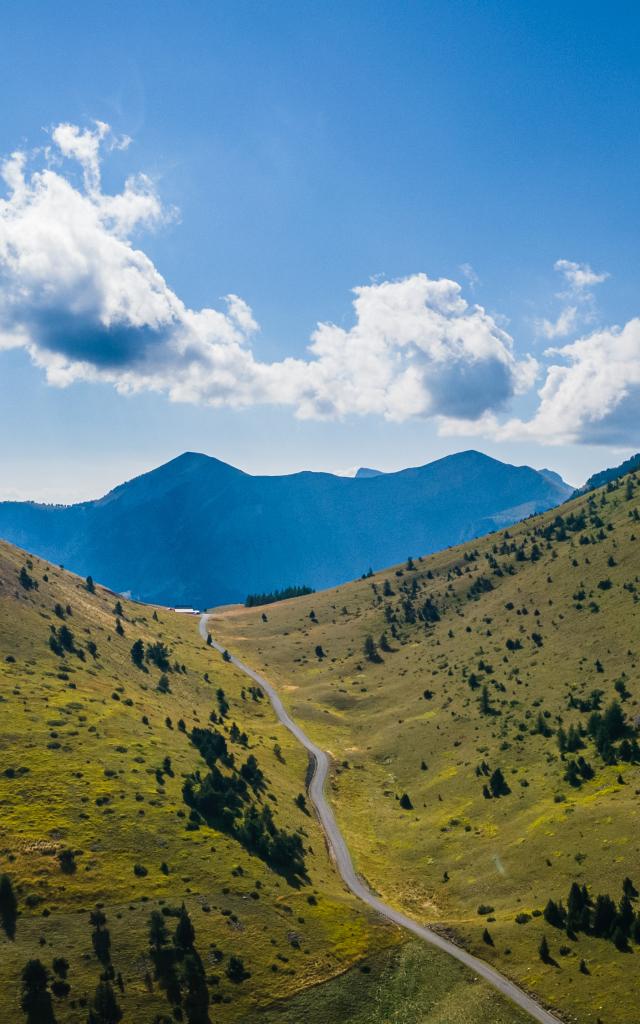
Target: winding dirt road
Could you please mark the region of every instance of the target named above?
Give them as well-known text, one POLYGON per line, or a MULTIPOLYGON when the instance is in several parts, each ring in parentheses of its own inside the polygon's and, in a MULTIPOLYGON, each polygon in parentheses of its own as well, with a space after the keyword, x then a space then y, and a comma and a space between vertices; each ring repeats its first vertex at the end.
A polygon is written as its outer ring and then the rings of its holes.
MULTIPOLYGON (((313 743, 288 714, 276 690, 264 677, 231 654, 230 662, 251 679, 268 695, 277 717, 310 754, 314 762, 314 770, 309 786, 309 797, 317 813, 337 870, 349 890, 357 897, 387 919, 455 958, 487 982, 541 1024, 561 1024, 560 1019, 537 1003, 534 999, 487 963, 469 953, 460 947, 380 900, 357 875, 345 840, 338 826, 332 810, 324 795, 324 788, 330 765, 328 755, 313 743)), ((204 642, 208 640, 208 615, 201 615, 199 629, 204 642)), ((211 637, 211 646, 222 654, 225 648, 211 637)))

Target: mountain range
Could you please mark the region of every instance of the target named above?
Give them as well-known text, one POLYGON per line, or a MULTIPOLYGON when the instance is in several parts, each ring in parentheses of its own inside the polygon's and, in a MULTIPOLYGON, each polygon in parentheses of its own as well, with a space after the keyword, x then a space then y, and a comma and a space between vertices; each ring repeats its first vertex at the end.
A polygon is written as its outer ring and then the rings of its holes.
POLYGON ((562 503, 573 491, 557 474, 509 465, 475 451, 465 451, 425 465, 392 473, 361 472, 356 479, 309 471, 280 476, 253 476, 214 458, 191 452, 121 485, 100 499, 67 506, 55 506, 24 502, 0 502, 0 537, 85 576, 90 574, 115 591, 140 599, 171 605, 183 603, 199 606, 243 601, 247 595, 299 583, 323 589, 414 554, 427 554, 481 535, 562 503))

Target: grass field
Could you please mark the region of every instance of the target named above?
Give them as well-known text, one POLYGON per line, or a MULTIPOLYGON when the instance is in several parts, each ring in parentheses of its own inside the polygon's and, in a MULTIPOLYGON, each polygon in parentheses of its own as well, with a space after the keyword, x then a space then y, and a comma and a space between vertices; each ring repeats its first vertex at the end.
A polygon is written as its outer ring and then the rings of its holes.
POLYGON ((391 903, 456 935, 468 947, 574 1021, 625 1024, 638 1019, 637 994, 640 987, 640 927, 634 895, 626 934, 615 943, 576 927, 556 927, 543 916, 548 899, 565 904, 571 884, 588 885, 589 896, 611 895, 619 916, 623 880, 629 876, 640 888, 639 770, 636 740, 640 720, 638 671, 640 611, 640 489, 634 476, 489 537, 399 566, 332 590, 255 609, 230 608, 215 614, 211 629, 219 640, 271 679, 306 732, 333 755, 331 797, 361 874, 391 903), (609 744, 602 725, 590 721, 595 707, 613 725, 609 744), (546 963, 538 955, 543 935, 551 948, 546 963))
POLYGON ((162 911, 170 934, 183 901, 195 930, 194 951, 206 979, 212 1022, 408 1020, 440 1022, 447 1005, 457 1021, 475 1004, 475 1022, 521 1024, 521 1015, 442 956, 404 945, 405 936, 373 916, 346 892, 330 863, 318 824, 297 798, 304 793, 307 762, 305 753, 276 721, 268 702, 247 688, 246 678, 200 641, 195 618, 128 602, 61 569, 0 543, 0 712, 2 716, 2 758, 0 764, 0 874, 7 874, 17 898, 19 916, 0 930, 0 1022, 22 1021, 20 973, 29 959, 39 958, 50 972, 55 957, 68 960, 67 993, 58 988, 52 1004, 58 1024, 84 1024, 100 976, 110 977, 126 1022, 204 1021, 190 1006, 186 979, 172 1001, 160 983, 150 951, 149 922, 151 911, 162 911), (270 807, 278 829, 302 837, 308 878, 290 880, 248 849, 231 831, 209 826, 184 803, 183 784, 196 771, 204 778, 208 766, 190 738, 195 727, 218 730, 238 766, 253 754, 265 781, 250 797, 257 808, 270 807), (106 962, 95 955, 90 916, 98 907, 106 916, 111 948, 106 962), (242 958, 244 981, 233 970, 232 957, 242 958), (136 665, 131 651, 140 640, 143 656, 136 665), (363 1017, 364 1007, 374 1007, 378 1016, 363 1017))
POLYGON ((490 986, 476 979, 456 962, 421 942, 408 942, 394 948, 378 952, 363 964, 316 988, 312 987, 286 1002, 248 1018, 246 1024, 326 1024, 327 1020, 345 1024, 474 1024, 485 1021, 489 1024, 526 1024, 530 1019, 528 1015, 521 1014, 499 997, 490 986))

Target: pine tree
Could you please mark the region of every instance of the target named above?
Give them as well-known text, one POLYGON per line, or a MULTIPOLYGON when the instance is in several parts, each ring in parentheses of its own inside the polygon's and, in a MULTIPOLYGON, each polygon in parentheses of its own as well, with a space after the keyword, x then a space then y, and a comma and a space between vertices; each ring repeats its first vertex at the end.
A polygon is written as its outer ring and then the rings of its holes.
POLYGON ((144 668, 144 644, 142 640, 138 638, 132 646, 130 653, 132 662, 139 668, 144 668))
POLYGON ((441 616, 437 608, 431 598, 427 598, 420 611, 421 618, 428 624, 432 624, 440 621, 441 616))
POLYGON ((482 687, 482 691, 480 699, 480 710, 482 714, 488 715, 492 713, 492 707, 490 702, 489 691, 486 684, 482 687))
POLYGON ((19 580, 21 585, 25 590, 38 589, 38 583, 29 574, 24 566, 20 569, 19 580))
POLYGON ((184 969, 187 990, 184 1000, 184 1007, 189 1024, 209 1024, 208 1008, 209 1004, 209 994, 203 969, 199 957, 192 953, 185 956, 184 969))
POLYGON ((115 994, 111 985, 108 981, 100 981, 96 989, 92 1005, 89 1012, 88 1020, 88 1024, 117 1024, 122 1018, 123 1014, 117 1002, 115 994))
POLYGON ((237 956, 230 956, 226 973, 228 978, 235 983, 243 982, 249 975, 245 970, 243 959, 237 956))
POLYGON ((602 726, 605 733, 606 737, 611 743, 623 737, 625 730, 625 720, 624 713, 618 701, 614 699, 608 707, 605 712, 602 719, 602 726))
POLYGON ((543 914, 546 921, 554 927, 561 928, 564 923, 565 915, 562 906, 551 899, 549 899, 544 909, 543 914))
POLYGON ((551 735, 551 731, 548 726, 543 712, 539 710, 537 717, 535 729, 535 733, 541 735, 546 738, 551 735))
POLYGON ((164 915, 159 911, 152 911, 149 921, 149 940, 150 944, 154 949, 158 950, 168 942, 168 935, 165 923, 164 915))
POLYGON ((93 948, 97 958, 104 964, 109 964, 110 960, 110 947, 111 943, 109 930, 106 926, 106 915, 99 909, 90 913, 90 922, 93 926, 92 939, 93 948))
POLYGON ((596 936, 610 936, 616 916, 616 905, 609 895, 599 895, 596 900, 593 916, 592 927, 593 931, 596 936))
POLYGON ((63 649, 71 653, 75 653, 75 638, 73 632, 65 625, 61 625, 58 631, 58 640, 63 649))
POLYGON ((13 939, 15 936, 17 915, 18 917, 17 901, 11 880, 6 874, 0 875, 0 922, 8 938, 13 939))
POLYGON ((567 929, 572 931, 580 927, 582 920, 582 915, 584 908, 584 899, 582 890, 577 882, 573 882, 570 889, 567 901, 567 929))
POLYGON ((192 949, 195 941, 195 931, 192 924, 184 903, 183 902, 181 909, 179 918, 174 937, 174 942, 177 947, 185 950, 192 949))
POLYGON ((55 1024, 55 1018, 51 998, 48 988, 49 976, 47 970, 39 959, 33 959, 28 962, 23 970, 21 975, 23 988, 21 1006, 27 1018, 27 1024, 55 1024))
POLYGON ((539 955, 541 960, 547 964, 550 960, 550 951, 546 936, 543 935, 539 945, 539 955))
POLYGON ((628 948, 628 942, 627 937, 624 931, 620 926, 615 926, 612 936, 612 940, 617 949, 622 952, 626 951, 628 948))
POLYGON ((629 935, 635 918, 635 913, 631 902, 628 896, 623 895, 619 905, 618 914, 616 920, 617 926, 621 928, 626 935, 629 935))
POLYGON ((511 791, 505 779, 501 769, 497 768, 492 774, 489 781, 491 792, 494 797, 499 797, 509 795, 511 791))
POLYGON ((377 647, 373 639, 369 634, 365 640, 363 649, 365 655, 370 662, 379 662, 381 659, 378 653, 377 647))

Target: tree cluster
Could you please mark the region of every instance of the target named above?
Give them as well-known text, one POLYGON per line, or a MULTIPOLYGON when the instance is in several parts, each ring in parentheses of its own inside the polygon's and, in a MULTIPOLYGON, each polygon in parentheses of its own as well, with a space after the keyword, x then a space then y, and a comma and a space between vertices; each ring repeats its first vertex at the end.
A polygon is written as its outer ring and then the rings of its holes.
POLYGON ((195 931, 184 902, 178 912, 165 907, 163 911, 152 911, 149 921, 149 935, 150 953, 154 966, 155 975, 167 998, 174 1008, 174 1018, 183 1019, 183 1012, 189 1024, 209 1024, 209 995, 203 963, 195 947, 195 931), (167 918, 177 915, 177 921, 173 936, 168 935, 167 918))
POLYGON ((304 849, 300 835, 278 828, 268 805, 259 806, 258 801, 265 788, 264 775, 254 755, 250 753, 245 762, 236 768, 234 756, 228 749, 225 737, 214 729, 193 728, 190 739, 200 752, 210 771, 203 777, 198 771, 186 778, 183 788, 183 800, 192 809, 191 826, 198 827, 199 819, 234 836, 246 849, 255 854, 284 876, 302 877, 306 875, 304 849), (227 770, 222 772, 220 765, 227 770))
POLYGON ((308 595, 315 592, 313 588, 305 585, 299 586, 291 586, 271 592, 249 594, 245 601, 245 607, 250 608, 274 603, 292 598, 308 595))
POLYGON ((554 927, 565 930, 569 936, 574 938, 580 932, 612 941, 617 948, 622 951, 626 950, 630 939, 640 945, 640 915, 633 906, 639 894, 630 878, 625 878, 622 888, 622 895, 617 903, 609 894, 603 894, 593 897, 586 886, 572 883, 565 906, 563 902, 549 899, 543 913, 546 921, 554 927))

